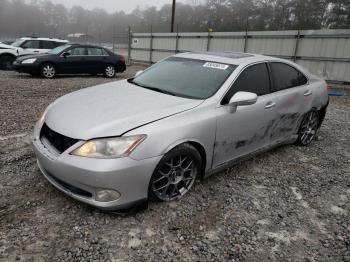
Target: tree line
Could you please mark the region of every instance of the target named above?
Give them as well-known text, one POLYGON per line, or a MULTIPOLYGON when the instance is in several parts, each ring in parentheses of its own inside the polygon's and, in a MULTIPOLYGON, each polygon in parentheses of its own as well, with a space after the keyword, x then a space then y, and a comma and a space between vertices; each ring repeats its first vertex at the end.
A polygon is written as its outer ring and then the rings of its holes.
MULTIPOLYGON (((178 2, 176 6, 175 29, 181 32, 202 32, 210 30, 217 31, 274 30, 319 29, 327 28, 336 29, 350 28, 350 0, 208 0, 204 3, 191 5, 178 2)), ((138 7, 128 14, 122 11, 111 13, 99 8, 88 10, 80 6, 68 8, 61 4, 54 4, 48 0, 32 0, 28 2, 21 0, 0 0, 0 37, 16 37, 28 35, 56 37, 65 37, 71 33, 86 33, 103 41, 110 41, 114 32, 120 33, 125 31, 130 26, 133 32, 149 32, 152 26, 152 32, 169 32, 171 17, 171 4, 167 4, 158 9, 154 7, 150 7, 142 9, 138 7)))

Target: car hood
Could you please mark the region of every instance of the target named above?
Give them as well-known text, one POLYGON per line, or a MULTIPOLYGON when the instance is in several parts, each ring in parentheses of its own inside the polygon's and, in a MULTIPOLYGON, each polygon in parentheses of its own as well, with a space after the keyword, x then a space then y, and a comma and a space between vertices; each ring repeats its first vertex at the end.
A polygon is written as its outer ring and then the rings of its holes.
POLYGON ((57 99, 49 108, 46 114, 45 121, 48 126, 55 131, 65 136, 77 139, 88 140, 94 138, 114 136, 119 136, 132 129, 170 116, 193 108, 201 104, 204 100, 196 100, 178 97, 165 94, 146 89, 129 83, 125 80, 121 80, 77 91, 57 99))
POLYGON ((13 46, 1 43, 0 44, 0 49, 16 49, 16 47, 13 47, 13 46))
POLYGON ((56 55, 51 54, 36 54, 34 55, 24 55, 18 56, 16 60, 19 62, 21 62, 25 60, 35 58, 35 59, 40 58, 49 58, 56 55))

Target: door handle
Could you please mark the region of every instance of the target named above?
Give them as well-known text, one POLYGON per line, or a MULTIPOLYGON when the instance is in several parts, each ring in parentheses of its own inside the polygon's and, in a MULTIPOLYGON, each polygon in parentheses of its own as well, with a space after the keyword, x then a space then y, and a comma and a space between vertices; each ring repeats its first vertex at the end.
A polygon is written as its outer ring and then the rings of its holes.
POLYGON ((272 108, 276 106, 276 103, 271 101, 272 102, 268 102, 265 106, 265 110, 266 109, 272 108))
POLYGON ((34 51, 34 53, 39 53, 39 51, 34 51))
POLYGON ((313 91, 309 90, 305 92, 304 91, 304 96, 308 96, 312 94, 312 92, 313 91))

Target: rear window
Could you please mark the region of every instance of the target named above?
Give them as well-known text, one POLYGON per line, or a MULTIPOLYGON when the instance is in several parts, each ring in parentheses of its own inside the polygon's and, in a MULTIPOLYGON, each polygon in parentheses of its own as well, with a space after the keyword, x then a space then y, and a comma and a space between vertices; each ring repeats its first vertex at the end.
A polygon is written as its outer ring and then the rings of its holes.
POLYGON ((278 91, 298 86, 304 85, 307 83, 307 79, 303 74, 293 67, 283 63, 282 63, 275 62, 270 64, 272 72, 274 83, 274 88, 277 92, 278 91))
POLYGON ((57 47, 56 42, 50 41, 41 41, 42 47, 42 49, 52 49, 56 47, 57 47))

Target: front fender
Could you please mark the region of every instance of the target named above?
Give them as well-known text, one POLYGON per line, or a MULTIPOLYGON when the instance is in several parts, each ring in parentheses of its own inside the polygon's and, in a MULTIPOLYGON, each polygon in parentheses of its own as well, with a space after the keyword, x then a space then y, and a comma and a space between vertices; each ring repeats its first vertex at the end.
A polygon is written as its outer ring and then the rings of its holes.
POLYGON ((201 145, 204 149, 206 156, 206 170, 210 168, 211 166, 216 129, 216 113, 213 106, 200 106, 191 110, 149 124, 133 130, 124 135, 146 134, 147 138, 131 153, 130 157, 137 160, 163 155, 178 145, 187 142, 193 142, 201 145))
POLYGON ((178 140, 171 144, 166 148, 164 150, 161 155, 163 155, 170 151, 176 147, 182 144, 187 143, 195 143, 201 145, 205 150, 205 147, 202 142, 195 138, 188 137, 190 138, 185 138, 178 140))

